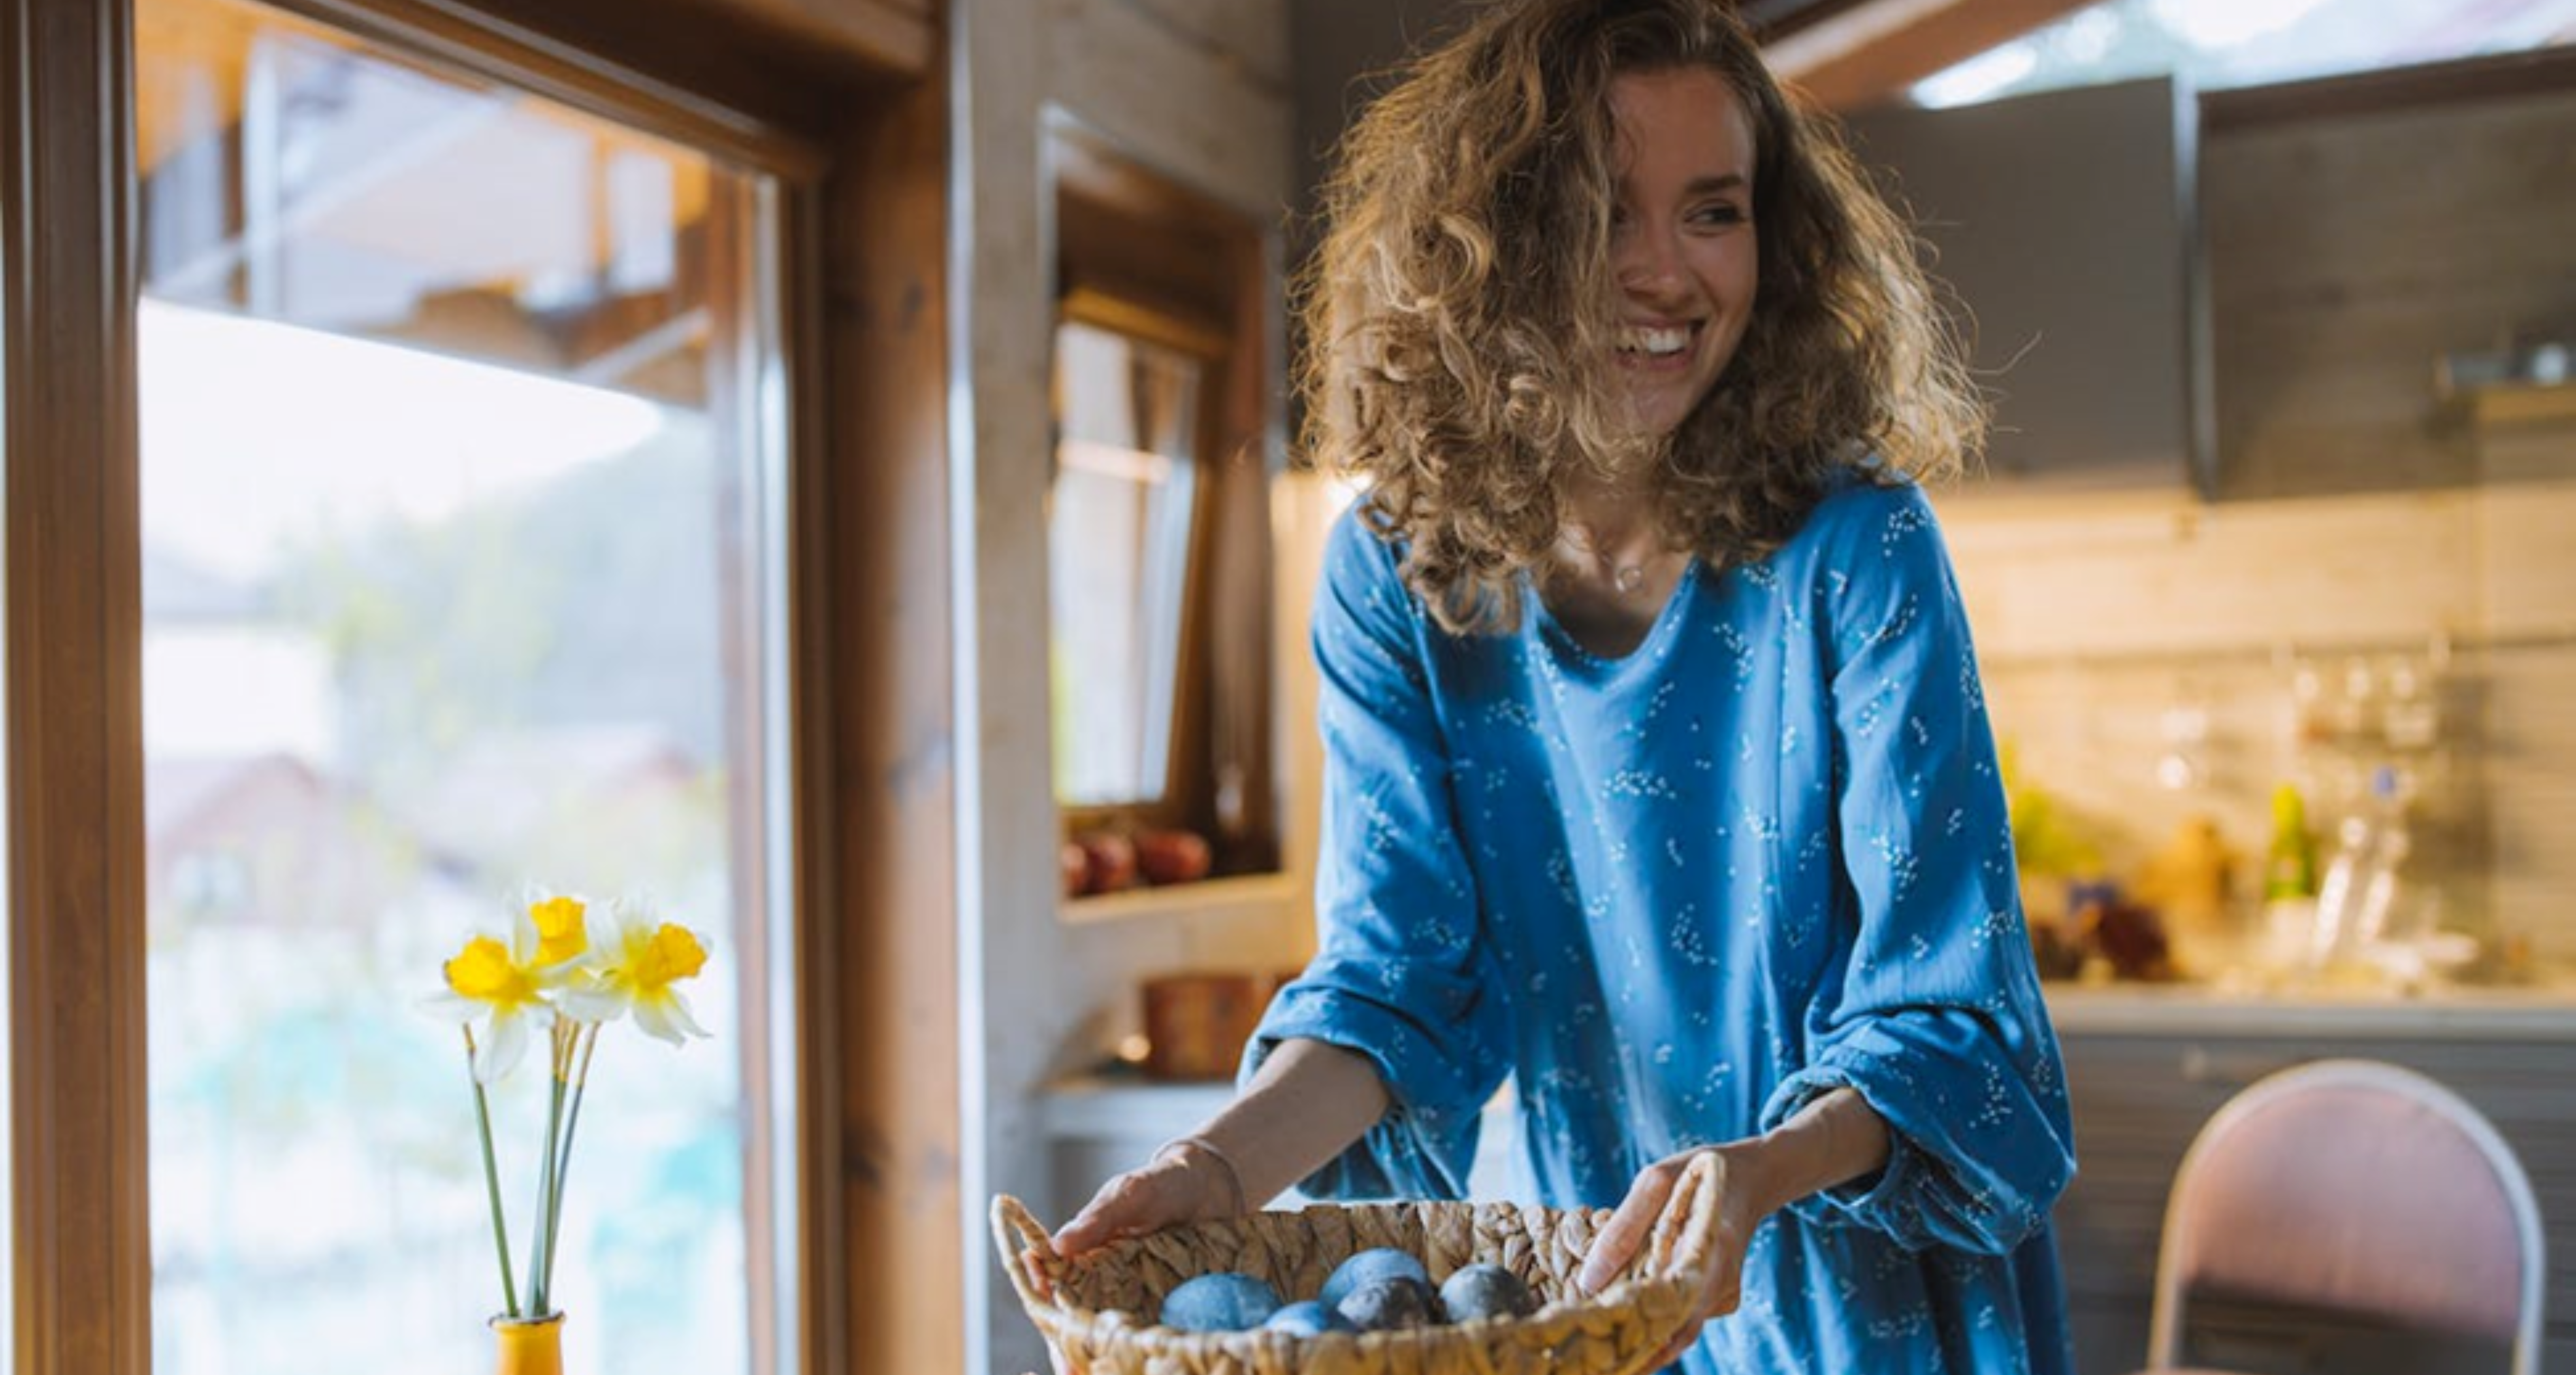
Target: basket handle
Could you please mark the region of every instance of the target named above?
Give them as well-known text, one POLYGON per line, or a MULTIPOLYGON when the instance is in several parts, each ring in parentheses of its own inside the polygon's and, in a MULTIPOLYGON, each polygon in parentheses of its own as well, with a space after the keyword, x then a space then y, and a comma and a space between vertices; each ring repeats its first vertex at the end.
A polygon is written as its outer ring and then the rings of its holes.
POLYGON ((1053 1308, 1052 1287, 1039 1267, 1041 1261, 1052 1264, 1059 1260, 1049 1234, 1016 1197, 999 1193, 992 1204, 991 1222, 1006 1274, 1023 1301, 1033 1312, 1042 1307, 1053 1308))

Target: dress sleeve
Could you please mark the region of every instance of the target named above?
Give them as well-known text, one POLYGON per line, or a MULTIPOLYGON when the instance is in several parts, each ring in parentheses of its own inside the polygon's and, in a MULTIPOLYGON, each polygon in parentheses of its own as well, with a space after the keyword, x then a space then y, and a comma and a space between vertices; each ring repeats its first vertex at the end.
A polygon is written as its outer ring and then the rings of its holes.
POLYGON ((1396 573, 1393 553, 1351 515, 1344 515, 1330 536, 1313 617, 1325 775, 1317 874, 1318 956, 1273 1002, 1246 1052, 1243 1080, 1283 1041, 1304 1037, 1344 1047, 1373 1061, 1393 1104, 1362 1139, 1299 1185, 1309 1197, 1462 1199, 1475 1152, 1481 1110, 1504 1078, 1506 1036, 1485 944, 1477 939, 1477 900, 1457 836, 1449 755, 1425 666, 1426 617, 1396 573))
POLYGON ((2020 904, 2003 793, 1964 610, 1930 506, 1911 485, 1856 494, 1828 549, 1822 605, 1830 621, 1829 671, 1840 857, 1858 905, 1858 933, 1838 989, 1810 1014, 1811 1061, 1784 1081, 1762 1113, 1766 1131, 1817 1095, 1843 1085, 1858 1091, 1890 1128, 1891 1158, 1877 1175, 1807 1198, 1796 1207, 1811 1220, 1867 1225, 1911 1248, 1945 1245, 1978 1252, 2006 1253, 2038 1229, 2074 1172, 2072 1128, 2057 1045, 2042 1000, 2020 904))

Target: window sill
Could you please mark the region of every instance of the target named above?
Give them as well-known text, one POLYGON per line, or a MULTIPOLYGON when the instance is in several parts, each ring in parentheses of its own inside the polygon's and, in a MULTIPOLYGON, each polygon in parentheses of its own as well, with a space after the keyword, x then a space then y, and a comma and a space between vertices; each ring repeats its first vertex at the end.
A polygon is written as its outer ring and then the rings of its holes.
POLYGON ((1143 888, 1063 900, 1059 910, 1063 922, 1081 924, 1151 916, 1241 916, 1282 909, 1303 899, 1303 887, 1286 873, 1271 872, 1212 878, 1189 883, 1143 888))

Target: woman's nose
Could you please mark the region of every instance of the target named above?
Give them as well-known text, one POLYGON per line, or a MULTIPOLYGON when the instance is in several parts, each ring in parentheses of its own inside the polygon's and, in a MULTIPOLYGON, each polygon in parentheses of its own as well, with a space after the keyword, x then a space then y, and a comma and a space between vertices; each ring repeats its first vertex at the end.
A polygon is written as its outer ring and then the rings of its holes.
POLYGON ((1614 255, 1614 271, 1622 288, 1638 291, 1654 290, 1670 284, 1679 275, 1677 246, 1671 231, 1638 225, 1624 233, 1614 255))

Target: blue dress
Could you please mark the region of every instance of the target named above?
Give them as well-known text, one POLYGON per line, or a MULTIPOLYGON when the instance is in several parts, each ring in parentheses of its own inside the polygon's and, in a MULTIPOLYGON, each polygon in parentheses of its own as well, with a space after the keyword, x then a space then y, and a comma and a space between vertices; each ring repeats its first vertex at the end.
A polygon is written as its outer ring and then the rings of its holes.
POLYGON ((1318 880, 1319 956, 1273 1003, 1246 1057, 1245 1074, 1288 1037, 1332 1042, 1373 1059, 1395 1104, 1361 1141, 1300 1185, 1315 1198, 1461 1197, 1483 1106, 1510 1076, 1518 1088, 1521 1165, 1547 1204, 1615 1205, 1644 1165, 1691 1147, 1757 1135, 1834 1086, 1854 1087, 1889 1125, 1893 1154, 1883 1170, 1775 1214, 1749 1245, 1739 1312, 1710 1324, 1680 1368, 1694 1375, 1753 1372, 2064 1372, 2071 1366, 2049 1210, 2074 1170, 2068 1101, 2025 934, 1999 776, 1967 627, 1938 527, 1919 489, 1854 480, 1836 487, 1774 556, 1719 572, 1694 562, 1642 644, 1614 661, 1582 651, 1525 586, 1519 631, 1467 638, 1442 632, 1398 579, 1396 553, 1347 514, 1332 531, 1312 622, 1328 773, 1318 880))

